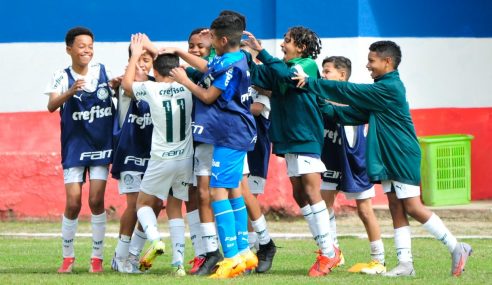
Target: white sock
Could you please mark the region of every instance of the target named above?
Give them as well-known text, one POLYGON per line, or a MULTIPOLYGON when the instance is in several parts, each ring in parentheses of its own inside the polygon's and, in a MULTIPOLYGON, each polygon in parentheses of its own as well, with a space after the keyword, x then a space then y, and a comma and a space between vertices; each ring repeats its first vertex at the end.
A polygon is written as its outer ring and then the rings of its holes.
POLYGON ((258 250, 259 242, 258 238, 258 234, 255 232, 248 232, 248 239, 250 251, 251 250, 255 249, 258 250))
POLYGON ((323 200, 315 204, 311 205, 311 209, 313 214, 313 219, 315 222, 316 227, 316 231, 318 234, 316 238, 319 247, 323 255, 331 258, 335 256, 335 253, 333 245, 333 241, 330 235, 330 229, 328 221, 329 221, 329 215, 328 211, 326 207, 326 203, 323 200))
POLYGON ((161 238, 160 234, 157 227, 157 219, 154 212, 152 208, 148 206, 144 206, 139 209, 138 209, 137 213, 138 219, 144 230, 148 240, 152 242, 161 238))
POLYGON ((103 259, 104 239, 106 228, 106 214, 104 211, 102 214, 96 215, 92 214, 91 220, 92 228, 93 247, 92 252, 92 258, 96 258, 103 259))
POLYGON ((301 208, 301 213, 303 214, 304 218, 307 222, 309 227, 309 229, 314 239, 316 240, 317 233, 316 231, 316 227, 314 222, 312 210, 310 205, 309 204, 301 208))
POLYGON ((140 256, 142 250, 147 240, 146 233, 141 231, 137 228, 135 228, 130 242, 129 253, 136 256, 140 256))
POLYGON ((78 223, 78 219, 71 220, 63 216, 62 219, 62 250, 63 258, 74 257, 75 255, 74 250, 74 246, 73 244, 78 223))
POLYGON ((378 261, 379 263, 384 264, 385 262, 385 253, 383 241, 381 239, 374 241, 370 242, 371 259, 374 260, 378 261))
POLYGON ((170 235, 172 246, 172 265, 174 266, 178 265, 182 265, 184 260, 185 242, 185 226, 184 219, 180 218, 174 219, 169 220, 169 227, 170 235))
POLYGON ((259 242, 259 244, 264 245, 270 242, 271 238, 268 231, 266 221, 264 215, 260 215, 262 216, 257 220, 251 222, 252 226, 254 230, 257 234, 259 242))
POLYGON ((130 236, 124 235, 120 235, 119 239, 118 240, 117 245, 115 249, 115 257, 120 260, 125 260, 127 259, 129 254, 130 240, 130 236))
POLYGON ((412 262, 413 260, 412 254, 411 251, 411 235, 410 228, 409 226, 406 226, 395 229, 394 230, 394 234, 395 246, 397 254, 398 261, 401 262, 412 262))
POLYGON ((215 225, 215 223, 211 222, 209 223, 201 223, 200 228, 201 226, 202 238, 202 245, 203 245, 206 252, 213 252, 217 250, 218 248, 218 242, 217 231, 215 225))
POLYGON ((457 240, 444 224, 440 218, 436 214, 432 213, 431 217, 429 219, 423 226, 426 230, 445 245, 447 246, 449 252, 452 253, 455 248, 457 244, 457 240))
POLYGON ((337 237, 336 219, 334 209, 332 208, 328 210, 329 212, 329 219, 330 231, 330 235, 333 241, 333 243, 335 246, 335 247, 339 248, 339 243, 337 237))
POLYGON ((200 222, 199 211, 195 210, 190 212, 186 215, 188 222, 189 227, 190 237, 194 250, 195 257, 206 254, 202 243, 202 236, 200 226, 200 222))

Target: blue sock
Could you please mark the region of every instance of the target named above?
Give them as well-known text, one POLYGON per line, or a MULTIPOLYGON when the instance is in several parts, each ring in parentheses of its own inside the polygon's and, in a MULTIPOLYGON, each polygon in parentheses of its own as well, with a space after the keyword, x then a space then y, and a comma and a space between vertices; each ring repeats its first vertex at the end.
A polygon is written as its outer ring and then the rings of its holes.
POLYGON ((237 239, 238 251, 241 252, 244 250, 249 249, 248 232, 248 217, 247 210, 245 205, 244 198, 242 196, 229 200, 234 213, 236 228, 237 239))
POLYGON ((221 200, 212 202, 212 206, 215 217, 219 237, 222 247, 225 258, 232 258, 238 254, 238 249, 236 237, 235 217, 229 200, 225 199, 226 200, 221 200))

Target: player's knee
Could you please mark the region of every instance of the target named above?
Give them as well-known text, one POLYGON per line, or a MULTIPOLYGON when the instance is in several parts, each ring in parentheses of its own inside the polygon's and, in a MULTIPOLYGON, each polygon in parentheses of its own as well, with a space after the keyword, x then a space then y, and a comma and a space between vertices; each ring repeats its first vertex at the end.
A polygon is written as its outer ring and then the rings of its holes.
POLYGON ((81 205, 80 201, 67 201, 66 207, 66 211, 72 216, 78 216, 79 213, 81 209, 81 205))
POLYGON ((92 211, 97 210, 95 211, 100 210, 104 208, 104 200, 99 198, 100 197, 90 197, 89 200, 89 206, 92 211))

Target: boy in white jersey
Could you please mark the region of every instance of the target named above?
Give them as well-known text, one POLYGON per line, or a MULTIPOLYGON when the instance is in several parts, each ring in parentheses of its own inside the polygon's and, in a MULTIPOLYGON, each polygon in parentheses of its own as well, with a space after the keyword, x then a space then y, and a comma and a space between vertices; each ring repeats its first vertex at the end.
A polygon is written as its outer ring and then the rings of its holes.
POLYGON ((49 95, 48 110, 54 112, 60 108, 61 124, 62 165, 64 170, 64 179, 66 195, 66 203, 62 223, 63 263, 57 272, 62 273, 71 273, 75 258, 73 243, 78 222, 78 217, 81 207, 82 185, 85 180, 85 173, 89 171, 90 182, 89 199, 89 205, 92 215, 93 244, 92 248, 91 263, 89 271, 95 273, 102 272, 103 251, 106 222, 106 215, 104 205, 104 196, 109 164, 111 162, 112 142, 113 108, 109 86, 109 78, 102 64, 92 63, 94 37, 91 31, 82 27, 77 27, 68 31, 65 38, 67 54, 71 57, 71 66, 54 74, 53 78, 45 93, 49 95))
MULTIPOLYGON (((139 100, 144 100, 149 104, 154 127, 152 138, 151 158, 140 187, 141 189, 137 199, 137 215, 151 245, 140 261, 140 268, 145 270, 150 268, 155 257, 162 254, 165 248, 157 227, 157 219, 152 207, 160 200, 166 200, 169 194, 169 189, 172 188, 173 197, 182 200, 188 200, 188 185, 191 175, 193 150, 192 146, 191 125, 192 95, 189 90, 169 77, 170 70, 179 65, 179 57, 172 55, 161 55, 156 58, 153 65, 156 82, 134 82, 137 67, 136 63, 143 51, 144 43, 147 49, 152 49, 150 43, 145 35, 137 34, 132 36, 131 44, 132 56, 122 81, 122 85, 126 94, 139 100)), ((180 267, 180 272, 184 272, 184 268, 180 267)))

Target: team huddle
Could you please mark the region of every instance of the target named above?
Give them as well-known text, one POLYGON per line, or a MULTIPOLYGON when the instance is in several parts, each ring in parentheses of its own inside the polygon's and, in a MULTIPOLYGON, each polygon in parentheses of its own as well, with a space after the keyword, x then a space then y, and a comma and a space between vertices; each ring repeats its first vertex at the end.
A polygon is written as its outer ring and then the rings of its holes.
POLYGON ((74 241, 81 204, 82 185, 88 172, 93 245, 89 272, 103 272, 103 252, 106 223, 104 196, 109 171, 118 184, 120 194, 125 195, 127 204, 120 221, 119 237, 111 264, 113 270, 123 273, 143 273, 151 268, 155 259, 166 251, 156 220, 165 202, 172 248, 172 274, 176 276, 201 275, 211 278, 231 278, 251 272, 264 273, 271 269, 277 250, 257 200, 264 191, 271 153, 285 158, 295 200, 299 206, 319 250, 307 275, 314 277, 325 276, 346 262, 337 239, 333 205, 339 191, 356 201, 358 214, 365 227, 370 244, 370 262, 352 265, 348 271, 392 277, 415 275, 408 215, 422 224, 424 228, 447 247, 451 255, 451 276, 461 276, 472 249, 470 245, 457 240, 437 215, 425 208, 420 201, 420 151, 403 85, 398 72, 401 55, 400 47, 392 41, 380 41, 370 44, 367 67, 374 81, 373 85, 350 83, 351 61, 341 55, 323 59, 321 76, 315 61, 321 50, 321 41, 314 31, 304 27, 289 28, 281 45, 284 56, 281 60, 270 55, 252 33, 246 31, 246 19, 235 11, 224 11, 206 28, 198 28, 190 33, 187 51, 171 47, 156 47, 144 33, 131 35, 128 65, 123 76, 113 78, 102 64, 92 62, 94 37, 90 30, 79 26, 69 30, 65 36, 66 50, 72 61, 72 66, 55 73, 45 93, 49 95, 48 110, 52 113, 60 108, 62 159, 66 197, 66 204, 62 222, 62 246, 63 260, 58 273, 71 273, 75 262, 74 241), (393 222, 398 264, 387 272, 384 247, 378 222, 372 208, 371 199, 376 196, 373 183, 381 183, 387 197, 393 222), (184 268, 185 224, 181 209, 184 200, 194 256, 189 271, 184 268), (180 66, 180 59, 187 63, 186 67, 180 66), (151 244, 142 252, 147 241, 151 244))

